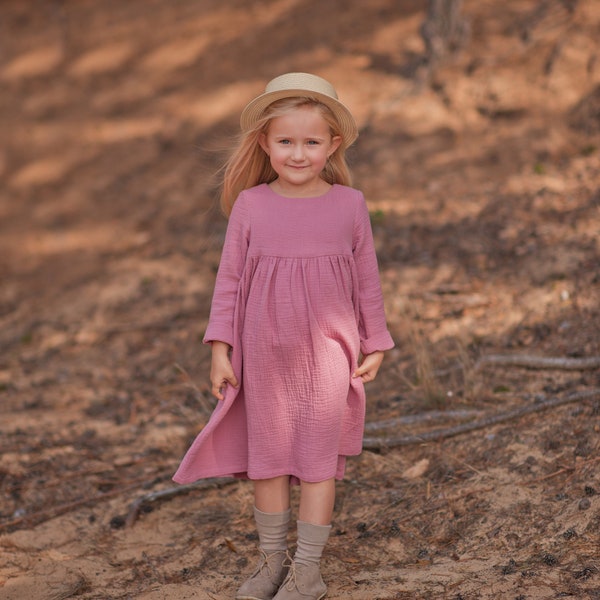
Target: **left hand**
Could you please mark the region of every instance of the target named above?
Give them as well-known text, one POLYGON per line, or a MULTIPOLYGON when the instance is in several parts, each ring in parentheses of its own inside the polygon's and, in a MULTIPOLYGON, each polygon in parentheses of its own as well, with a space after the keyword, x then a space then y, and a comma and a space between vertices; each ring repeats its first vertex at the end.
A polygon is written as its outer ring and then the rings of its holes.
POLYGON ((353 372, 353 377, 360 377, 364 383, 366 383, 374 380, 381 365, 384 357, 384 351, 376 351, 365 356, 357 369, 353 372))

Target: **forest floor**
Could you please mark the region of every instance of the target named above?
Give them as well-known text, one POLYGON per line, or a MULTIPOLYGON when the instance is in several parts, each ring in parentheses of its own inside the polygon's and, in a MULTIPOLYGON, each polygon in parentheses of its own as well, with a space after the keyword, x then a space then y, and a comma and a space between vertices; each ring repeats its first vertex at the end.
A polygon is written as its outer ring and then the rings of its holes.
POLYGON ((226 480, 170 497, 149 496, 174 486, 170 479, 188 445, 206 421, 213 405, 208 388, 208 350, 201 343, 226 223, 216 207, 215 173, 235 134, 240 109, 277 73, 310 70, 330 79, 359 122, 361 135, 350 156, 357 183, 370 204, 390 328, 397 343, 369 392, 365 452, 349 460, 346 480, 339 483, 332 535, 322 562, 330 600, 600 598, 600 368, 580 360, 600 356, 600 3, 587 0, 464 0, 472 35, 465 49, 432 72, 425 67, 420 33, 423 3, 416 0, 348 0, 343 11, 322 0, 129 0, 7 0, 0 7, 0 541, 0 600, 119 599, 229 599, 257 559, 250 484, 226 480), (531 357, 556 357, 558 364, 531 364, 531 357), (490 357, 511 356, 509 364, 490 357))

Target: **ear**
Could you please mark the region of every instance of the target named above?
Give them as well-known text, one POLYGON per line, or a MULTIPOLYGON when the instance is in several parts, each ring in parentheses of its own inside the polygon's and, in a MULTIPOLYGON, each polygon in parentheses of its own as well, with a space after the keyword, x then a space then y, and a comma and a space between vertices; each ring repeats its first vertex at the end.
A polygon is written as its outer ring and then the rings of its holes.
POLYGON ((342 142, 342 137, 340 136, 333 136, 331 142, 328 154, 328 158, 331 157, 340 146, 342 142))
POLYGON ((264 132, 259 134, 258 141, 259 144, 265 153, 269 156, 269 151, 267 143, 266 135, 264 132))

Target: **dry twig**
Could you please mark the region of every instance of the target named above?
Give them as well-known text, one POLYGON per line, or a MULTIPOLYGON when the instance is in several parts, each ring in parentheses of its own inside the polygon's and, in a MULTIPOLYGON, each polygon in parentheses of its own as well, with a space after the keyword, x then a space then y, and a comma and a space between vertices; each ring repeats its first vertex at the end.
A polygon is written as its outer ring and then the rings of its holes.
MULTIPOLYGON (((121 495, 128 491, 141 487, 145 484, 148 484, 147 476, 143 478, 138 479, 127 485, 117 487, 112 490, 89 497, 80 498, 80 499, 62 504, 48 507, 48 508, 16 518, 4 523, 0 524, 0 534, 4 531, 10 531, 15 528, 22 525, 34 526, 52 519, 61 515, 79 508, 92 506, 121 495)), ((152 482, 160 481, 161 477, 152 479, 152 482)))
POLYGON ((537 412, 600 395, 600 387, 589 390, 575 392, 564 397, 554 398, 517 408, 451 427, 428 431, 420 434, 390 437, 364 437, 363 442, 363 449, 377 449, 404 446, 440 440, 476 430, 481 429, 537 412))
POLYGON ((130 504, 129 510, 125 522, 125 526, 130 527, 134 524, 138 516, 142 506, 158 500, 170 499, 176 496, 185 495, 193 491, 218 488, 240 481, 238 479, 230 478, 211 478, 186 485, 182 485, 176 486, 150 493, 140 497, 130 504))
POLYGON ((483 411, 477 410, 461 409, 444 411, 436 410, 423 412, 416 414, 406 415, 382 421, 373 421, 365 424, 365 431, 380 431, 384 429, 401 425, 408 425, 431 422, 438 420, 446 420, 454 419, 458 420, 481 415, 483 411))
POLYGON ((577 370, 592 370, 600 368, 600 356, 584 357, 580 358, 558 357, 543 357, 525 354, 496 354, 492 355, 482 356, 475 365, 476 369, 486 365, 491 365, 512 366, 536 369, 577 370))
POLYGON ((565 466, 556 471, 546 475, 533 479, 523 482, 523 485, 530 485, 542 482, 560 475, 568 473, 572 473, 580 470, 583 466, 587 466, 596 462, 600 461, 600 457, 595 457, 590 459, 582 461, 581 463, 570 466, 565 466))

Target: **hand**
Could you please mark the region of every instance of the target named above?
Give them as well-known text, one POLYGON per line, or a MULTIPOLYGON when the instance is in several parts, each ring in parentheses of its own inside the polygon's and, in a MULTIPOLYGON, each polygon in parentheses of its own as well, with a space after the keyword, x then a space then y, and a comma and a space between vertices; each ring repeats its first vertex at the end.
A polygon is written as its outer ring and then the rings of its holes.
POLYGON ((222 401, 224 397, 223 391, 227 384, 232 385, 236 389, 239 384, 234 372, 229 357, 229 345, 223 342, 215 341, 212 344, 212 356, 210 378, 212 386, 212 393, 218 400, 222 401))
POLYGON ((353 373, 353 377, 360 377, 364 383, 366 383, 374 380, 381 365, 384 357, 384 351, 376 351, 363 357, 362 363, 360 365, 353 373))

